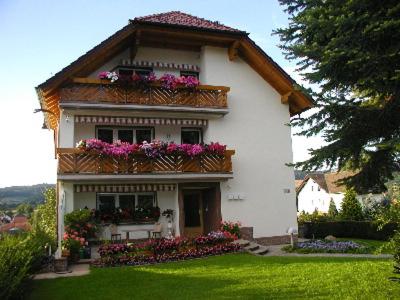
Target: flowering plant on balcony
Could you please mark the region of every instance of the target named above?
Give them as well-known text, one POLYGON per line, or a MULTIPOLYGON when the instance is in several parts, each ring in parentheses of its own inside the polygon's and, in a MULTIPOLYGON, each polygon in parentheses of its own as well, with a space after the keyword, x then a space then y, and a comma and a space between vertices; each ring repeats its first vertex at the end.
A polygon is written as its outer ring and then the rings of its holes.
POLYGON ((111 81, 112 83, 115 82, 123 84, 131 84, 135 87, 140 88, 148 88, 149 84, 156 82, 160 82, 161 86, 167 89, 172 90, 176 89, 179 86, 181 86, 192 89, 199 85, 200 81, 194 76, 184 76, 176 77, 175 75, 167 73, 164 74, 159 78, 152 72, 146 75, 135 74, 131 76, 118 74, 114 72, 103 71, 98 74, 99 79, 106 79, 111 81))
POLYGON ((107 143, 97 139, 89 139, 83 140, 77 143, 77 148, 87 151, 94 151, 101 155, 119 158, 128 159, 130 155, 139 154, 144 154, 150 158, 156 158, 171 154, 182 155, 189 157, 196 157, 205 154, 218 155, 223 156, 226 150, 226 145, 222 145, 217 142, 208 144, 184 144, 178 145, 173 142, 169 143, 161 141, 155 140, 150 143, 145 141, 141 144, 131 144, 118 141, 112 144, 107 143))
POLYGON ((111 81, 112 82, 114 82, 118 81, 119 77, 119 74, 115 73, 117 72, 114 72, 102 71, 104 72, 100 72, 98 76, 101 79, 107 79, 111 81))

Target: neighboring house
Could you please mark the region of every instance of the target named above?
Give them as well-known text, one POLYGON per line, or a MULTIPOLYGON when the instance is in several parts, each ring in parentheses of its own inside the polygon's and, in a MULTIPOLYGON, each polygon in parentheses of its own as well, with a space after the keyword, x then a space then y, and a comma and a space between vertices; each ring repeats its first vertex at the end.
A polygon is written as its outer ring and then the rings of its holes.
POLYGON ((0 226, 0 232, 7 232, 16 228, 25 231, 27 231, 31 229, 28 219, 25 215, 17 215, 10 221, 12 222, 0 226))
MULTIPOLYGON (((328 212, 330 201, 333 200, 338 210, 340 210, 346 188, 344 185, 340 185, 337 181, 350 176, 354 174, 354 173, 347 171, 340 171, 342 172, 324 173, 315 173, 307 175, 300 185, 296 188, 298 212, 303 212, 311 213, 317 210, 324 213, 328 212)), ((357 197, 360 203, 364 204, 366 200, 373 201, 377 201, 382 199, 382 194, 366 194, 364 195, 358 195, 357 197)))
MULTIPOLYGON (((292 159, 291 130, 288 124, 290 117, 312 107, 312 101, 295 88, 292 78, 252 41, 246 32, 179 12, 169 12, 136 19, 36 88, 47 127, 54 130, 58 162, 57 189, 59 208, 60 237, 63 224, 63 213, 85 208, 109 211, 117 207, 125 209, 150 209, 154 206, 174 210, 173 230, 176 236, 202 234, 219 229, 221 220, 241 221, 246 238, 256 238, 265 243, 280 242, 287 237, 288 227, 297 227, 294 176, 293 168, 286 166, 292 159), (199 157, 165 156, 152 159, 136 156, 123 160, 103 157, 76 149, 75 146, 81 139, 97 138, 109 142, 119 140, 138 143, 154 139, 170 142, 192 144, 218 142, 228 146, 223 156, 207 154, 199 157), (155 84, 143 89, 97 79, 101 71, 114 71, 120 74, 147 76, 153 71, 158 78, 166 73, 181 76, 193 75, 199 78, 201 85, 191 90, 179 88, 173 91, 155 84)), ((124 235, 124 230, 141 230, 155 222, 141 220, 134 222, 120 222, 116 230, 124 235)), ((161 216, 160 221, 166 234, 166 218, 161 216)), ((136 231, 133 237, 144 237, 145 233, 136 231)))

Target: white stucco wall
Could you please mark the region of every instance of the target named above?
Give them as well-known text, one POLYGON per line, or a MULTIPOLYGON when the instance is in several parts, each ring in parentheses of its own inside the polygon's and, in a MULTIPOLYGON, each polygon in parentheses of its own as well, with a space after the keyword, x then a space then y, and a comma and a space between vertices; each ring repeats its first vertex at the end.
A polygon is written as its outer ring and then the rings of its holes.
POLYGON ((292 150, 290 128, 284 124, 289 122, 288 106, 281 104, 279 94, 247 64, 239 58, 234 61, 229 61, 226 49, 210 47, 203 47, 201 59, 201 71, 200 80, 217 85, 225 85, 231 88, 228 99, 229 113, 223 118, 209 121, 208 129, 205 134, 205 141, 219 141, 228 145, 228 148, 235 149, 236 153, 233 157, 233 164, 234 178, 221 185, 222 209, 222 217, 226 220, 239 220, 246 226, 254 226, 254 237, 261 237, 285 235, 288 227, 297 227, 296 214, 296 204, 293 169, 284 164, 292 162, 292 150), (242 195, 243 200, 228 200, 230 194, 237 195, 242 195), (289 189, 291 193, 284 193, 284 189, 289 189))
MULTIPOLYGON (((205 84, 230 86, 231 90, 228 95, 229 114, 219 119, 210 119, 208 127, 203 133, 205 142, 216 141, 227 144, 229 149, 237 150, 233 160, 234 179, 221 183, 222 216, 224 220, 240 220, 244 226, 254 226, 254 237, 263 237, 285 235, 288 227, 297 227, 296 214, 296 204, 293 168, 284 165, 292 161, 292 150, 290 128, 284 124, 289 122, 288 106, 281 104, 280 95, 248 65, 238 57, 235 61, 228 61, 227 49, 211 47, 204 47, 201 53, 161 49, 153 49, 139 48, 135 60, 141 60, 197 64, 201 67, 200 81, 205 84), (229 198, 241 198, 234 200, 229 200, 229 198)), ((60 147, 74 147, 78 140, 95 136, 95 125, 73 124, 73 114, 83 112, 71 111, 68 123, 63 116, 61 122, 60 147)), ((164 127, 160 126, 155 128, 155 138, 180 143, 180 127, 164 127)), ((98 72, 107 69, 111 69, 123 58, 128 58, 128 52, 126 51, 94 72, 91 76, 97 76, 98 72)), ((135 113, 118 111, 116 115, 131 116, 135 113)), ((106 111, 98 111, 98 115, 111 115, 106 111)), ((161 72, 174 73, 167 70, 161 72)), ((182 113, 180 117, 187 117, 182 113)))

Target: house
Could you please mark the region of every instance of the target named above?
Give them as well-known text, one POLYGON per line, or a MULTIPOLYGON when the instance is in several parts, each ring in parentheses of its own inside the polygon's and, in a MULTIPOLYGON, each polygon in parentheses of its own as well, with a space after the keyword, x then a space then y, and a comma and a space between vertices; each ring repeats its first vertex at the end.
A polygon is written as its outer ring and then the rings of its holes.
MULTIPOLYGON (((286 241, 288 227, 297 227, 295 190, 293 169, 285 164, 292 161, 291 133, 288 124, 290 117, 312 107, 312 100, 295 88, 292 78, 251 40, 246 32, 177 11, 132 19, 126 26, 82 56, 36 88, 47 128, 53 130, 58 163, 57 180, 59 236, 62 235, 63 215, 74 210, 89 208, 101 212, 107 225, 110 212, 117 208, 135 216, 136 221, 118 222, 117 231, 122 234, 129 230, 134 238, 145 237, 147 232, 138 232, 156 222, 152 215, 169 209, 173 210, 172 232, 177 236, 190 236, 218 230, 221 220, 241 221, 243 235, 267 244, 286 241), (122 158, 115 156, 99 155, 98 151, 86 151, 75 146, 82 140, 96 138, 109 143, 119 140, 141 144, 154 140, 173 143, 174 151, 150 157, 141 153, 122 158), (180 144, 209 144, 213 142, 228 146, 217 154, 210 149, 200 155, 183 154, 174 150, 180 144), (169 86, 171 75, 198 78, 201 84, 169 86), (125 83, 116 78, 134 78, 141 84, 125 83), (154 78, 163 78, 162 84, 154 78), (103 79, 98 78, 100 72, 103 79)), ((167 218, 161 214, 162 234, 167 235, 167 218)), ((157 143, 146 147, 159 149, 157 143)), ((105 224, 104 236, 109 235, 105 224)))
POLYGON ((11 222, 0 226, 0 232, 8 232, 16 228, 20 230, 27 231, 31 229, 28 218, 24 215, 20 214, 19 215, 15 215, 11 221, 11 222))
MULTIPOLYGON (((346 189, 345 185, 341 185, 339 181, 344 178, 345 178, 355 174, 349 171, 340 171, 342 172, 322 173, 314 173, 308 174, 296 189, 297 195, 298 212, 313 213, 316 209, 317 211, 327 213, 329 209, 330 201, 333 200, 338 210, 340 210, 346 189)), ((377 201, 382 200, 382 194, 365 194, 356 196, 362 205, 368 205, 368 201, 377 201)))

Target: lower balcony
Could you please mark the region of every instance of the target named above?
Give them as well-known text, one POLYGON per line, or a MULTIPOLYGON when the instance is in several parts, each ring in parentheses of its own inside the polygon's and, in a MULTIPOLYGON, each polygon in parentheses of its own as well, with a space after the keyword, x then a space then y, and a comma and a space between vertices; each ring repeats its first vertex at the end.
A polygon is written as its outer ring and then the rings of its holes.
POLYGON ((200 179, 219 180, 232 178, 232 162, 231 158, 235 151, 233 150, 226 150, 224 155, 206 154, 196 157, 189 157, 177 154, 165 155, 155 158, 150 158, 145 155, 140 154, 136 154, 126 159, 112 157, 102 156, 95 152, 91 153, 77 148, 60 148, 57 150, 58 158, 58 178, 62 180, 107 180, 114 179, 119 180, 123 179, 130 180, 134 179, 143 180, 153 179, 158 180, 200 179))

